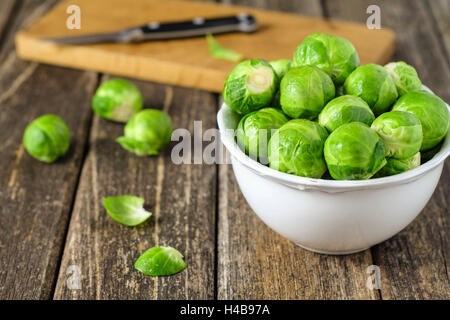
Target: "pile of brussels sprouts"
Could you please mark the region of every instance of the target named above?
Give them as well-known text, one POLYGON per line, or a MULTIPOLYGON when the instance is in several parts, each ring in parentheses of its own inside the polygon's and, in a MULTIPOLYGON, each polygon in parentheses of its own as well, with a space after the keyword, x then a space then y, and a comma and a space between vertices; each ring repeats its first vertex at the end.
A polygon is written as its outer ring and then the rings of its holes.
POLYGON ((338 180, 361 180, 398 174, 415 168, 438 152, 450 124, 449 113, 445 103, 438 97, 422 89, 422 84, 414 68, 403 62, 393 62, 383 66, 372 64, 359 66, 359 57, 353 45, 347 39, 316 32, 304 39, 296 49, 293 60, 284 59, 270 62, 260 59, 254 59, 241 62, 229 74, 224 84, 223 98, 228 107, 242 116, 237 128, 237 143, 247 155, 279 171, 305 177, 322 178, 327 171, 332 178, 338 180))
MULTIPOLYGON (((123 136, 115 139, 123 148, 140 156, 151 155, 156 155, 170 142, 172 130, 172 124, 170 116, 164 112, 156 109, 143 109, 143 99, 140 90, 130 82, 124 79, 112 79, 100 85, 92 99, 92 108, 96 114, 105 119, 117 122, 126 122, 123 136)), ((51 114, 46 114, 34 120, 27 126, 23 138, 24 147, 31 156, 43 162, 51 163, 68 152, 70 144, 70 136, 67 124, 58 116, 51 114)))

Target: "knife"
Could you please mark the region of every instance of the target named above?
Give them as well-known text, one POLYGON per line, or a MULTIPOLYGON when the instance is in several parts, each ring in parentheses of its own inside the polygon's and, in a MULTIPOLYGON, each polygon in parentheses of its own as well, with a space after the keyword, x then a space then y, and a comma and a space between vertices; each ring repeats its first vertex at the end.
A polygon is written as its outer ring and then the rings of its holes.
POLYGON ((213 18, 205 19, 207 18, 197 17, 186 21, 162 23, 156 22, 151 22, 143 26, 124 29, 117 32, 86 35, 71 37, 49 38, 44 40, 62 44, 69 44, 73 45, 80 44, 87 44, 111 42, 125 43, 156 40, 164 40, 184 38, 199 37, 208 34, 218 34, 236 32, 250 33, 256 31, 258 27, 256 19, 251 15, 245 13, 242 13, 232 16, 213 18))

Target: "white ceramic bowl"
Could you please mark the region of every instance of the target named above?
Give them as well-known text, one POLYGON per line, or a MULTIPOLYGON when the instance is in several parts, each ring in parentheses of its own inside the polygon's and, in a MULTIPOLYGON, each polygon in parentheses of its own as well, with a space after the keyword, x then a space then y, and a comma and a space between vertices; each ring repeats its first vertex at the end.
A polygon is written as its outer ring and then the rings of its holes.
POLYGON ((429 161, 415 169, 393 176, 369 180, 353 181, 341 181, 306 178, 280 172, 263 165, 246 156, 236 144, 232 132, 236 127, 240 117, 223 103, 217 117, 222 142, 231 155, 233 170, 241 190, 249 205, 264 222, 275 231, 302 247, 315 252, 330 254, 348 254, 364 250, 393 236, 407 226, 423 209, 434 191, 441 175, 445 159, 450 155, 450 130, 440 151, 429 161))

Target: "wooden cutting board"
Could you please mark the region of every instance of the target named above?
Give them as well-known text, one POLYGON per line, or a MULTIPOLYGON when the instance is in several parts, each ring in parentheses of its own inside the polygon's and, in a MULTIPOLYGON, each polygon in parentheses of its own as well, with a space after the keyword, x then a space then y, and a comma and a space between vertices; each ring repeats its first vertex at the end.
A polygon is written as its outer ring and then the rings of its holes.
POLYGON ((166 0, 71 0, 60 4, 27 30, 20 31, 16 36, 17 52, 22 58, 62 66, 91 70, 170 84, 221 92, 225 78, 236 63, 212 58, 209 54, 206 38, 199 38, 149 42, 134 44, 102 44, 69 46, 59 45, 39 40, 48 37, 71 36, 103 32, 113 32, 124 28, 142 25, 153 21, 164 22, 190 19, 196 17, 216 17, 244 12, 251 13, 257 18, 260 28, 258 32, 251 34, 236 33, 216 36, 216 40, 222 45, 243 54, 245 58, 262 58, 268 61, 283 58, 291 58, 298 44, 308 35, 315 32, 323 32, 344 37, 352 42, 360 55, 361 63, 386 63, 393 53, 395 36, 389 29, 369 30, 365 25, 303 16, 251 8, 198 2, 166 0), (68 6, 75 4, 81 8, 81 30, 66 28, 66 21, 70 14, 66 13, 68 6))

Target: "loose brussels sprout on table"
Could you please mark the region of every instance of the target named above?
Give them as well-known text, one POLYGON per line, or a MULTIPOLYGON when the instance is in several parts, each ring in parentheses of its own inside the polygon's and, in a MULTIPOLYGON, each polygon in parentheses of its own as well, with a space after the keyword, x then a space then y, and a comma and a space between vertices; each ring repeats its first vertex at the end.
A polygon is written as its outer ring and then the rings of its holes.
POLYGON ((288 119, 281 110, 273 108, 264 108, 248 114, 243 117, 240 121, 237 128, 237 141, 240 147, 250 156, 255 159, 259 158, 263 162, 267 163, 267 145, 270 139, 273 130, 277 129, 286 123, 288 119))
POLYGON ((283 112, 292 118, 300 118, 313 119, 317 117, 327 102, 334 98, 335 94, 335 88, 331 79, 326 73, 315 67, 311 66, 293 67, 286 73, 281 82, 280 87, 280 101, 283 112))
POLYGON ((445 103, 437 96, 428 92, 421 90, 422 91, 410 92, 400 97, 393 107, 393 111, 405 111, 413 113, 421 122, 423 134, 423 142, 420 150, 425 151, 435 147, 446 135, 450 124, 449 113, 445 103))
POLYGON ((382 177, 394 175, 402 173, 413 169, 417 167, 421 164, 421 156, 420 151, 414 155, 408 158, 403 159, 389 158, 386 159, 387 161, 386 165, 374 176, 376 177, 382 177))
POLYGON ((280 171, 305 177, 320 178, 327 170, 323 155, 323 147, 328 134, 326 130, 316 122, 304 119, 295 119, 288 122, 279 128, 271 138, 269 142, 268 153, 270 167, 280 171))
POLYGON ((359 67, 351 73, 345 81, 344 86, 345 93, 351 95, 358 96, 367 102, 376 116, 388 110, 396 100, 398 96, 395 84, 392 78, 386 70, 386 69, 381 66, 374 64, 368 64, 359 67))
POLYGON ((333 131, 344 124, 352 122, 360 122, 371 125, 375 118, 373 113, 365 101, 356 96, 344 95, 330 101, 325 107, 319 115, 318 120, 319 124, 328 129, 329 133, 333 131))
POLYGON ((267 61, 260 59, 253 59, 241 62, 233 69, 226 79, 223 91, 223 98, 225 102, 231 109, 240 114, 245 114, 270 105, 278 88, 278 78, 273 68, 267 61))
POLYGON ((294 67, 306 65, 310 65, 315 66, 327 73, 336 84, 342 84, 352 71, 359 66, 359 57, 354 47, 351 42, 343 38, 322 33, 315 33, 305 38, 299 45, 294 54, 293 65, 294 67))
POLYGON ((418 118, 412 113, 400 111, 392 111, 381 114, 373 123, 372 127, 383 140, 386 150, 386 156, 401 159, 409 158, 419 152, 422 144, 423 137, 421 124, 418 118))
POLYGON ((172 125, 171 118, 165 112, 154 109, 144 109, 133 116, 126 125, 124 131, 124 136, 117 138, 117 142, 124 148, 140 156, 149 155, 157 155, 161 149, 169 143, 171 139, 172 129, 172 125))
POLYGON ((58 158, 62 156, 68 151, 70 143, 70 135, 69 130, 65 122, 60 117, 51 114, 47 114, 39 117, 30 123, 27 127, 24 133, 23 140, 24 147, 30 155, 39 160, 44 162, 51 163, 55 161, 58 158))
POLYGON ((391 62, 383 67, 388 71, 394 81, 399 97, 411 91, 416 91, 421 90, 422 84, 414 67, 411 66, 402 61, 397 62, 391 62))
POLYGON ((92 100, 92 106, 95 113, 101 117, 110 120, 118 122, 126 122, 137 112, 143 108, 143 99, 140 90, 130 82, 124 79, 112 79, 105 82, 99 86, 92 100))
POLYGON ((330 134, 329 138, 325 141, 324 151, 325 159, 330 173, 333 178, 337 180, 358 180, 369 179, 374 175, 386 164, 384 144, 382 140, 376 133, 365 124, 358 122, 352 122, 341 126, 330 134))

